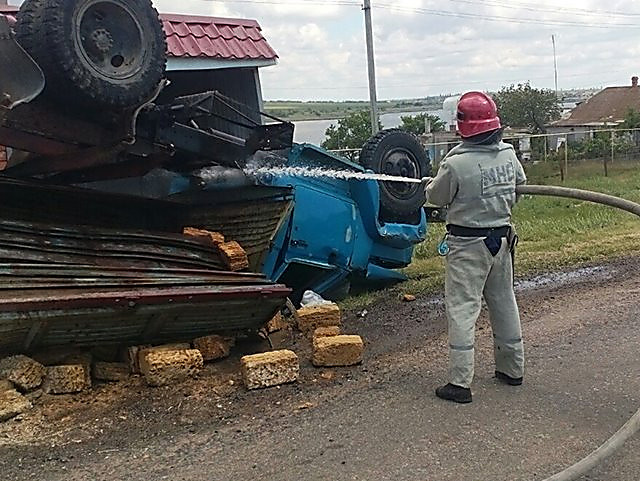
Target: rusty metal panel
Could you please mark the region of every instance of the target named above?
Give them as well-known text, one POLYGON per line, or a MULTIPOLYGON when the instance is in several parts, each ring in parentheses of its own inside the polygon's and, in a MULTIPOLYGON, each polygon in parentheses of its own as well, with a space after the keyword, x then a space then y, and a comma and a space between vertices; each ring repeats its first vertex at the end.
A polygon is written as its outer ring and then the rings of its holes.
MULTIPOLYGON (((85 226, 123 230, 143 230, 147 236, 151 236, 150 230, 157 233, 181 233, 184 227, 198 227, 221 232, 229 240, 236 240, 247 252, 252 270, 258 271, 280 224, 291 207, 291 194, 289 189, 254 186, 220 192, 200 192, 175 196, 170 201, 145 199, 137 197, 99 192, 79 188, 52 186, 37 183, 16 180, 0 176, 0 202, 3 219, 21 221, 28 219, 30 223, 75 225, 73 230, 85 226)), ((71 262, 69 258, 63 257, 58 262, 71 262)))
MULTIPOLYGON (((110 227, 44 222, 49 214, 41 215, 40 222, 11 219, 0 222, 0 353, 27 352, 54 346, 91 346, 105 344, 131 344, 186 340, 210 333, 255 330, 265 324, 284 303, 290 290, 284 286, 272 284, 261 274, 220 271, 222 264, 217 247, 175 233, 115 227, 125 214, 131 215, 135 207, 115 219, 110 227)), ((259 240, 271 235, 287 200, 280 199, 274 206, 253 198, 248 204, 239 206, 232 204, 216 207, 240 235, 246 231, 259 240), (255 207, 254 217, 250 219, 251 206, 255 207), (242 220, 242 215, 249 226, 242 226, 242 220)), ((84 192, 42 188, 39 202, 55 202, 56 195, 48 196, 51 191, 61 193, 68 207, 83 200, 98 206, 97 200, 84 192)), ((122 196, 108 196, 108 201, 116 197, 115 205, 126 208, 122 196)), ((16 197, 9 196, 13 207, 17 206, 16 197)), ((191 207, 179 204, 184 214, 191 207)), ((207 212, 217 210, 210 204, 207 212)), ((163 202, 150 204, 157 208, 163 202)), ((253 238, 247 234, 244 239, 248 241, 253 238)), ((72 212, 64 214, 71 219, 72 212)))
POLYGON ((104 228, 130 229, 160 232, 181 232, 180 216, 184 207, 176 203, 157 200, 146 199, 133 196, 106 193, 72 187, 53 186, 34 181, 17 180, 0 175, 0 206, 2 206, 2 220, 28 221, 32 223, 63 224, 78 226, 92 226, 104 228))
POLYGON ((264 199, 256 201, 236 202, 227 206, 223 209, 212 209, 206 205, 196 205, 189 210, 187 220, 191 225, 212 231, 221 232, 226 238, 236 240, 245 250, 249 258, 251 271, 260 271, 265 257, 271 247, 271 243, 292 205, 292 201, 287 197, 277 197, 268 202, 264 199))
POLYGON ((12 221, 4 221, 0 226, 0 261, 8 262, 49 263, 118 266, 124 268, 129 266, 192 267, 207 269, 222 269, 224 265, 217 247, 202 244, 179 234, 143 233, 134 231, 98 229, 86 227, 70 227, 12 221))
POLYGON ((290 291, 284 286, 268 285, 180 287, 101 290, 89 289, 47 290, 29 290, 12 292, 0 298, 0 353, 27 352, 46 347, 63 346, 91 346, 105 344, 125 345, 146 342, 152 343, 188 339, 212 333, 251 330, 256 330, 266 323, 283 304, 290 291), (157 320, 159 316, 164 320, 160 329, 154 332, 145 329, 149 323, 157 320))

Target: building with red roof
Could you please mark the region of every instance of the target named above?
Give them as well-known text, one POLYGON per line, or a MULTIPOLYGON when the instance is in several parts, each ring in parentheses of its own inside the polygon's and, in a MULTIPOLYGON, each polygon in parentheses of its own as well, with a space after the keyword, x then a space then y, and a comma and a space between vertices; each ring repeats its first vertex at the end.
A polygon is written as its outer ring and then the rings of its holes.
MULTIPOLYGON (((629 111, 640 112, 640 87, 637 76, 632 76, 630 85, 622 86, 617 86, 605 88, 573 109, 567 116, 549 125, 547 131, 555 136, 550 138, 551 149, 556 149, 562 142, 578 142, 594 137, 594 131, 616 127, 623 123, 629 111)), ((640 142, 640 135, 634 131, 633 136, 636 143, 640 142)))
POLYGON ((278 56, 262 34, 261 28, 257 21, 253 20, 167 14, 161 15, 167 39, 169 61, 169 70, 196 70, 206 68, 243 67, 264 67, 276 64, 278 56))

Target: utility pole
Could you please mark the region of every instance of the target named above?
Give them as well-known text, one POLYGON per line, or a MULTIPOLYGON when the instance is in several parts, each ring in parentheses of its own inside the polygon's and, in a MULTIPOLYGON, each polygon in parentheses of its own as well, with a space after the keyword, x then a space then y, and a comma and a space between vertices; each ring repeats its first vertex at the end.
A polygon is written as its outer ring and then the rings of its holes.
POLYGON ((379 129, 379 121, 377 101, 376 73, 375 69, 374 48, 372 23, 371 12, 371 0, 364 0, 363 8, 365 17, 365 26, 366 42, 368 66, 369 88, 372 135, 377 134, 379 129))
POLYGON ((556 48, 555 35, 551 35, 553 48, 554 62, 554 68, 555 86, 556 100, 558 97, 558 78, 557 61, 556 48))

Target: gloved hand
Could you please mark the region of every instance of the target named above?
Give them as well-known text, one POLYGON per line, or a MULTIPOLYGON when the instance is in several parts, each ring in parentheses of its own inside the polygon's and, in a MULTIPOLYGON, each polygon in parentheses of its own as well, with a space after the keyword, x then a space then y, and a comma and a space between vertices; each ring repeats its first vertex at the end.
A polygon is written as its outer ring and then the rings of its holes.
POLYGON ((433 178, 431 177, 422 177, 421 180, 422 185, 425 189, 433 180, 433 178))

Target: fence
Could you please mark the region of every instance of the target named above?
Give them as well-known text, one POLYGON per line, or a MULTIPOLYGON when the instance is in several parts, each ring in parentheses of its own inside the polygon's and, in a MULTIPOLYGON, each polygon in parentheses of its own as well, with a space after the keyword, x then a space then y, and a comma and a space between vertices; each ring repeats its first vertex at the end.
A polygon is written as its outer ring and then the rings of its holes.
MULTIPOLYGON (((604 175, 608 176, 609 166, 616 161, 626 161, 640 159, 640 128, 606 128, 577 131, 572 131, 537 134, 526 134, 508 135, 503 138, 506 142, 517 142, 527 139, 531 145, 529 158, 524 160, 548 162, 557 162, 562 181, 569 175, 569 166, 571 162, 594 160, 602 162, 604 175), (582 141, 570 141, 577 136, 581 136, 582 141)), ((357 163, 361 149, 340 149, 331 151, 357 163)), ((424 142, 423 146, 427 149, 442 147, 448 149, 457 142, 444 141, 442 142, 424 142)))

